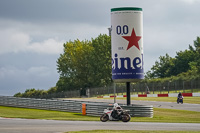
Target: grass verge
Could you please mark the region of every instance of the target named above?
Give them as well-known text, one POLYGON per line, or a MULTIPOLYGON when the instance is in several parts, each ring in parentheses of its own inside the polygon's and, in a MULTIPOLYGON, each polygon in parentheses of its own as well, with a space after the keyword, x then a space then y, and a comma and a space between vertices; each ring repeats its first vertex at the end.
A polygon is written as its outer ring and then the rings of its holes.
POLYGON ((161 122, 178 123, 200 123, 200 112, 190 111, 181 110, 171 109, 155 108, 154 109, 154 114, 153 118, 144 117, 138 118, 140 117, 136 117, 133 121, 138 122, 161 122))
MULTIPOLYGON (((0 117, 17 118, 36 119, 42 119, 61 120, 66 120, 71 121, 69 120, 76 121, 99 121, 99 117, 91 116, 84 116, 80 113, 64 112, 57 111, 53 111, 34 109, 18 108, 12 107, 8 107, 0 106, 0 117)), ((153 118, 143 117, 132 117, 131 121, 134 122, 160 122, 179 123, 200 123, 200 112, 190 111, 178 110, 170 109, 154 108, 154 116, 153 118)))
POLYGON ((20 108, 10 107, 0 106, 0 117, 15 118, 35 119, 42 119, 57 120, 61 120, 84 121, 95 121, 99 120, 99 117, 89 116, 84 116, 80 113, 68 112, 55 111, 45 110, 34 109, 20 108))
MULTIPOLYGON (((131 97, 131 100, 135 100, 150 101, 156 101, 171 102, 176 102, 177 98, 175 97, 131 97)), ((200 97, 184 97, 184 103, 199 104, 200 104, 200 97)), ((121 100, 126 100, 126 97, 121 98, 119 97, 115 98, 121 100)), ((103 98, 106 99, 114 99, 112 98, 103 98)))
MULTIPOLYGON (((150 94, 161 94, 176 93, 180 93, 178 92, 187 93, 200 93, 200 89, 194 89, 190 90, 192 89, 188 89, 186 90, 170 90, 168 93, 167 89, 165 92, 164 90, 160 91, 161 90, 155 91, 153 92, 151 89, 150 94)), ((137 92, 134 91, 134 93, 132 90, 131 95, 144 94, 145 92, 144 91, 142 92, 139 91, 137 92)), ((118 95, 126 95, 126 92, 122 93, 115 93, 118 95)), ((105 96, 112 95, 114 94, 106 94, 102 95, 98 95, 101 96, 105 96)))

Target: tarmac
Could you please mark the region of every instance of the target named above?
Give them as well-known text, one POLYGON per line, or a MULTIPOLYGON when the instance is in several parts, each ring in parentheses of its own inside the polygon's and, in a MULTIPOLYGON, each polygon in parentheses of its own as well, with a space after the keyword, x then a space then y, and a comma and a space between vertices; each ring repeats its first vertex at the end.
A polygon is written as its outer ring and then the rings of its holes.
MULTIPOLYGON (((200 104, 191 104, 187 103, 179 104, 181 103, 177 104, 176 102, 167 102, 153 101, 149 101, 135 100, 131 100, 131 104, 142 105, 153 105, 154 108, 160 108, 175 109, 182 110, 195 111, 200 112, 200 104)), ((71 100, 86 101, 99 102, 114 103, 114 99, 99 99, 83 98, 73 99, 75 98, 71 99, 71 100)), ((117 103, 126 104, 126 100, 119 100, 117 99, 116 101, 117 103)), ((69 98, 68 100, 70 100, 69 98)))

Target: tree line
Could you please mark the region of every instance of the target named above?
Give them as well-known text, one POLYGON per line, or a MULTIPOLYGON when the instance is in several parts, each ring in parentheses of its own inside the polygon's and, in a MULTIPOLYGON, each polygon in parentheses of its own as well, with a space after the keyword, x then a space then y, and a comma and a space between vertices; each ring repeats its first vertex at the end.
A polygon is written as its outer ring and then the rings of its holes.
POLYGON ((145 78, 146 79, 141 82, 151 83, 158 82, 171 82, 181 80, 185 80, 187 81, 196 79, 200 78, 200 37, 197 37, 194 41, 193 45, 189 45, 188 49, 187 49, 183 51, 176 52, 176 56, 175 57, 171 57, 167 54, 164 55, 166 56, 160 56, 158 61, 155 62, 155 63, 150 70, 146 73, 145 78))
MULTIPOLYGON (((14 95, 16 96, 24 97, 28 97, 31 95, 35 97, 39 95, 46 95, 58 92, 77 90, 82 90, 83 92, 87 88, 91 88, 104 86, 108 86, 113 82, 111 78, 111 37, 106 35, 99 35, 99 36, 90 40, 86 40, 82 41, 79 40, 69 41, 63 44, 63 52, 60 56, 57 61, 57 69, 60 76, 57 82, 55 87, 53 87, 46 91, 44 90, 28 89, 23 93, 18 93, 14 95)), ((156 61, 149 71, 145 75, 145 79, 138 84, 154 82, 161 82, 177 80, 181 79, 188 80, 198 78, 200 77, 200 37, 197 37, 193 45, 189 45, 188 49, 182 51, 176 52, 176 57, 171 57, 167 54, 160 56, 158 61, 156 61)))

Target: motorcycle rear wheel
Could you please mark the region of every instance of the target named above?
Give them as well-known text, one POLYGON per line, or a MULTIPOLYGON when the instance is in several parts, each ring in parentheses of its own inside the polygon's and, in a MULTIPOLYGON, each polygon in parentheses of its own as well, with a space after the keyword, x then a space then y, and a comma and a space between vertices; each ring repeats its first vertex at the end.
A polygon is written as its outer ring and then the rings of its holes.
POLYGON ((103 114, 100 118, 101 121, 104 122, 108 121, 109 120, 109 116, 107 114, 103 114))
POLYGON ((131 117, 129 116, 131 115, 125 114, 122 115, 122 120, 123 122, 127 122, 130 121, 131 117))

